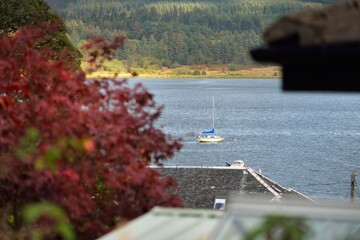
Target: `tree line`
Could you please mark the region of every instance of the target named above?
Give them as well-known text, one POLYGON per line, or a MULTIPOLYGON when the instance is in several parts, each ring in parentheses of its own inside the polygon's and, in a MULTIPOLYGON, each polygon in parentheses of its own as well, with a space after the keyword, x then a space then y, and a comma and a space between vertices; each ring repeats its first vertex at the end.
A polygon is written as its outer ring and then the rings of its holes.
POLYGON ((319 3, 296 0, 253 1, 249 0, 225 1, 205 0, 193 1, 175 0, 171 1, 163 0, 124 0, 120 1, 110 0, 87 0, 65 1, 47 0, 57 10, 66 23, 70 38, 75 45, 80 45, 89 35, 101 35, 110 40, 114 35, 123 35, 127 37, 127 42, 123 51, 118 54, 117 58, 125 61, 132 66, 136 65, 142 67, 141 58, 151 58, 154 63, 153 67, 180 65, 207 64, 250 64, 251 60, 248 54, 249 49, 262 45, 261 34, 264 28, 276 18, 286 13, 303 10, 319 6, 319 3))

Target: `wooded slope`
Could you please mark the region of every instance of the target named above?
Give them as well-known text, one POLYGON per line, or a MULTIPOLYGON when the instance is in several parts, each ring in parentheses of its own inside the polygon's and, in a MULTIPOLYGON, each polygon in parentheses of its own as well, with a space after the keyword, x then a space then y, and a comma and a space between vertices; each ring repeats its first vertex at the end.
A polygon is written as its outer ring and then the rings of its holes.
POLYGON ((321 6, 321 1, 277 0, 221 0, 127 0, 47 0, 59 13, 66 22, 72 42, 77 46, 90 35, 102 35, 109 39, 116 35, 126 35, 128 39, 125 49, 119 53, 118 58, 122 60, 126 60, 128 65, 155 69, 163 66, 205 64, 246 64, 251 63, 248 53, 249 49, 262 44, 261 33, 268 24, 280 16, 290 12, 303 10, 321 6))

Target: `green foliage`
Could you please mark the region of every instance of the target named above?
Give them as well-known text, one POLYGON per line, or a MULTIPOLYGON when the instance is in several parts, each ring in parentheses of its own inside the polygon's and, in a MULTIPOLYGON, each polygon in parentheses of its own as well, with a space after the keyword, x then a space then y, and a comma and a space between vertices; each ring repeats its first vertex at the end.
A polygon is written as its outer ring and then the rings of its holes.
POLYGON ((16 31, 19 27, 31 24, 36 24, 40 22, 47 21, 52 21, 58 18, 56 14, 49 12, 50 8, 48 4, 41 0, 9 0, 5 1, 1 1, 0 6, 0 34, 8 34, 16 31))
POLYGON ((273 216, 267 216, 263 222, 257 227, 253 230, 247 233, 245 237, 246 240, 266 239, 289 240, 289 239, 294 240, 303 240, 307 238, 307 237, 311 235, 311 227, 305 223, 305 219, 300 218, 296 218, 281 216, 271 215, 273 216))
POLYGON ((193 75, 193 72, 191 71, 192 70, 186 67, 179 67, 177 68, 176 69, 172 71, 172 75, 180 76, 181 75, 193 75))
POLYGON ((81 54, 72 44, 68 37, 66 28, 59 15, 51 11, 50 6, 43 0, 7 0, 0 2, 0 35, 8 35, 16 32, 19 28, 30 25, 38 25, 41 23, 53 23, 57 22, 59 25, 58 29, 52 33, 52 38, 45 41, 38 45, 37 47, 50 47, 60 54, 55 58, 57 60, 61 57, 61 53, 63 50, 67 51, 67 56, 63 59, 69 68, 80 68, 80 61, 81 54))
POLYGON ((61 155, 60 150, 56 147, 52 147, 44 153, 45 154, 41 156, 35 161, 35 165, 34 165, 36 170, 41 170, 48 169, 52 171, 53 173, 57 168, 57 163, 56 163, 58 159, 61 155))
POLYGON ((235 64, 230 64, 228 65, 229 71, 235 71, 239 70, 238 66, 235 64))
POLYGON ((140 67, 144 68, 142 69, 155 70, 160 70, 162 66, 162 65, 161 61, 156 58, 152 57, 144 57, 146 58, 142 58, 140 62, 140 67))
POLYGON ((202 74, 201 73, 199 70, 194 70, 194 72, 192 74, 197 76, 202 74))
MULTIPOLYGON (((58 234, 65 240, 71 240, 75 239, 75 235, 71 225, 67 216, 63 209, 54 204, 47 202, 42 202, 40 203, 32 204, 28 204, 25 208, 23 212, 23 219, 26 225, 36 225, 37 221, 44 217, 49 218, 54 222, 51 227, 53 229, 52 232, 58 234)), ((31 230, 32 239, 36 240, 45 239, 46 235, 45 229, 37 227, 31 230)))
POLYGON ((264 0, 243 0, 229 1, 207 0, 186 1, 182 0, 125 0, 121 1, 105 0, 88 0, 66 1, 60 4, 58 0, 48 0, 52 5, 57 7, 59 13, 66 21, 70 36, 75 46, 89 35, 101 35, 109 39, 114 35, 126 35, 128 39, 124 49, 117 57, 122 60, 128 60, 132 67, 143 65, 138 61, 134 61, 133 55, 155 58, 165 66, 169 67, 175 63, 183 65, 212 64, 249 64, 251 60, 248 55, 248 50, 262 44, 261 35, 264 26, 268 25, 273 20, 286 13, 308 9, 310 5, 306 1, 294 0, 274 0, 270 1, 264 0))
MULTIPOLYGON (((70 163, 74 157, 76 157, 74 152, 67 150, 71 148, 77 150, 78 154, 83 154, 85 150, 84 149, 84 145, 87 140, 71 138, 61 138, 56 144, 50 147, 41 155, 36 158, 35 163, 35 169, 39 171, 46 169, 54 172, 57 168, 57 160, 62 156, 66 156, 66 157, 70 163)), ((18 147, 15 150, 15 155, 19 158, 26 162, 32 156, 36 153, 38 146, 39 142, 41 142, 41 137, 39 131, 35 127, 30 127, 26 132, 25 136, 20 139, 18 147)))
POLYGON ((19 158, 24 160, 30 156, 36 151, 37 147, 37 142, 39 138, 39 133, 37 129, 32 127, 28 129, 25 136, 20 140, 19 145, 15 152, 15 155, 19 158))
POLYGON ((114 60, 104 62, 102 68, 104 71, 117 72, 126 72, 126 66, 120 61, 116 59, 112 59, 114 60))

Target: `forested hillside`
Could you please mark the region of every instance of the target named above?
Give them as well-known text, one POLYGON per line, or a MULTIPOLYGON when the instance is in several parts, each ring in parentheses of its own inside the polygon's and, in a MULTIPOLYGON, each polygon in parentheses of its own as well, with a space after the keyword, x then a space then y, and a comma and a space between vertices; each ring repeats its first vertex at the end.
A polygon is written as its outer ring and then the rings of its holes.
POLYGON ((126 35, 128 40, 125 49, 119 53, 118 58, 127 62, 130 66, 139 66, 145 68, 158 68, 162 66, 210 64, 247 64, 251 62, 247 50, 262 44, 261 33, 265 26, 278 17, 287 13, 322 6, 318 1, 282 0, 189 0, 69 0, 47 0, 65 20, 71 39, 75 45, 78 45, 90 35, 101 35, 110 39, 114 35, 126 35))

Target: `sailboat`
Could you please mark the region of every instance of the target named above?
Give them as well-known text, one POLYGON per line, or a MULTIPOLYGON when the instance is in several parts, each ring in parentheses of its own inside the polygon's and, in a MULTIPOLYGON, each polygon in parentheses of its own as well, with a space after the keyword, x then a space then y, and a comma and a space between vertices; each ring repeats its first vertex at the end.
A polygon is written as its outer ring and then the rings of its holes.
POLYGON ((210 143, 220 142, 224 140, 225 138, 222 136, 216 135, 215 132, 215 103, 214 96, 212 96, 213 104, 213 126, 211 130, 207 131, 203 131, 202 134, 197 137, 197 141, 199 142, 210 143))

